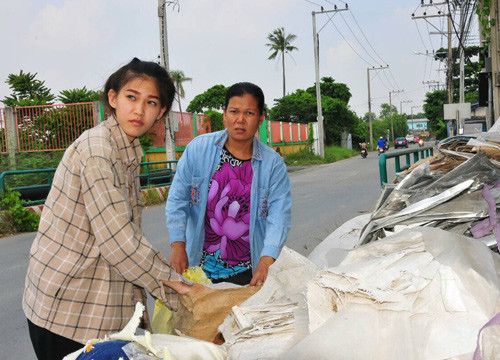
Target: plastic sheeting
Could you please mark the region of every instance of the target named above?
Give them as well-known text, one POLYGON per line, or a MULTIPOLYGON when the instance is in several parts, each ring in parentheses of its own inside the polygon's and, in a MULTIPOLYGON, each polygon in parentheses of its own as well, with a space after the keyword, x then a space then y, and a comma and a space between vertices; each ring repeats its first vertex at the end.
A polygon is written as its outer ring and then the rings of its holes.
POLYGON ((316 265, 301 255, 288 248, 284 247, 276 262, 270 267, 268 276, 261 290, 239 306, 233 307, 233 311, 219 328, 226 341, 224 345, 228 350, 230 359, 246 360, 255 359, 273 359, 291 347, 308 333, 307 329, 308 325, 306 305, 304 296, 308 282, 313 278, 319 269, 316 265))
POLYGON ((373 243, 352 250, 338 266, 321 271, 309 285, 307 296, 311 333, 293 348, 282 355, 281 359, 446 359, 463 356, 470 359, 476 345, 477 332, 500 308, 500 285, 498 275, 500 271, 500 257, 481 243, 471 239, 438 229, 418 227, 412 230, 407 230, 373 243))

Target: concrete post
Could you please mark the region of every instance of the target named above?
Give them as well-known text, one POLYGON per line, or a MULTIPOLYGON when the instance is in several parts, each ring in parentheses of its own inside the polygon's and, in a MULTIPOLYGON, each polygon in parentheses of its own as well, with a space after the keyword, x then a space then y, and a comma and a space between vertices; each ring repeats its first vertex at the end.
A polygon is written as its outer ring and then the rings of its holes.
POLYGON ((102 107, 102 105, 100 101, 94 101, 93 104, 93 109, 94 113, 95 123, 94 125, 96 126, 98 125, 105 120, 103 115, 101 111, 102 107))
POLYGON ((6 107, 4 111, 7 134, 7 148, 10 165, 11 169, 16 169, 16 156, 18 152, 17 126, 15 112, 13 107, 6 107))

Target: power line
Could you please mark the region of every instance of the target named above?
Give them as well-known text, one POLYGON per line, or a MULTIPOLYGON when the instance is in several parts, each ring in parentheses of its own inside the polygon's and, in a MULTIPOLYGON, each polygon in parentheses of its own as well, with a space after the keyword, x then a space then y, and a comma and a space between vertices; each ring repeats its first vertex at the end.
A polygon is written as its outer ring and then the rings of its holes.
MULTIPOLYGON (((338 28, 333 21, 330 21, 330 23, 334 26, 337 31, 341 36, 350 48, 355 52, 357 56, 367 64, 373 67, 373 64, 370 63, 361 56, 354 48, 344 36, 340 30, 338 28)), ((329 17, 330 20, 333 20, 332 19, 329 14, 325 14, 329 17)))
POLYGON ((380 63, 373 57, 371 55, 364 47, 359 40, 345 19, 342 14, 340 14, 345 23, 358 43, 364 51, 377 65, 381 66, 384 65, 380 63))
POLYGON ((428 50, 426 46, 422 36, 419 28, 417 22, 415 22, 416 27, 420 38, 425 50, 428 52, 428 50))
POLYGON ((350 8, 349 11, 357 26, 360 30, 363 36, 370 47, 379 59, 381 60, 382 64, 386 63, 380 56, 373 47, 370 42, 367 38, 364 32, 360 26, 353 13, 350 8))
POLYGON ((310 0, 303 0, 317 6, 321 8, 322 8, 322 6, 310 0))

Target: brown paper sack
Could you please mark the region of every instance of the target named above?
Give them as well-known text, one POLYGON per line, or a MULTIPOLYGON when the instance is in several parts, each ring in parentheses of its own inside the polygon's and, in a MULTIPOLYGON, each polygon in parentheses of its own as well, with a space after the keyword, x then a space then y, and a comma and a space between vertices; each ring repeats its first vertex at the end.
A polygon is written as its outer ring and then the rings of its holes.
POLYGON ((181 297, 181 301, 178 310, 174 314, 174 327, 186 335, 202 340, 220 343, 216 338, 218 331, 218 327, 231 312, 233 306, 238 306, 251 296, 260 290, 261 286, 244 286, 246 287, 231 289, 210 289, 193 292, 181 297))

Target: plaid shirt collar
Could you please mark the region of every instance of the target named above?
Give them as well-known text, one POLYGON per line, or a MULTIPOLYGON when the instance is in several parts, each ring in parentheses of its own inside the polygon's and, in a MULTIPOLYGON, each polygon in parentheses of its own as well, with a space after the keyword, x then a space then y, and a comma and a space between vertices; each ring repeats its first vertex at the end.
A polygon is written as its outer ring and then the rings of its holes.
MULTIPOLYGON (((262 161, 261 149, 261 145, 260 142, 257 137, 254 136, 253 143, 253 150, 252 159, 262 161)), ((221 149, 222 149, 224 145, 228 138, 228 130, 226 129, 222 131, 220 136, 215 143, 215 145, 221 149)))
POLYGON ((112 115, 102 124, 106 127, 111 131, 112 136, 115 140, 117 144, 120 153, 120 157, 125 165, 128 166, 132 165, 139 166, 142 160, 143 155, 144 155, 138 138, 135 138, 130 144, 128 137, 120 126, 115 116, 112 115))

